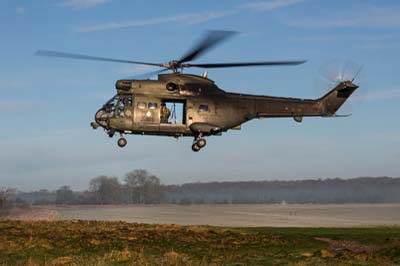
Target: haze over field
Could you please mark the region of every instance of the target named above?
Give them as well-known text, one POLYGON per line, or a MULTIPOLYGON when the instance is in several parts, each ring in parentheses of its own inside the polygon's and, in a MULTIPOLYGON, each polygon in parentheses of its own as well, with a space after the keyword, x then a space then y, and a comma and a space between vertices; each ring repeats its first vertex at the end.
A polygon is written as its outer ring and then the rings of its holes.
MULTIPOLYGON (((107 0, 96 1, 86 0, 47 0, 43 1, 1 1, 0 6, 0 29, 2 48, 0 52, 0 109, 2 116, 2 128, 0 136, 0 187, 16 187, 23 190, 44 188, 55 189, 66 184, 77 190, 85 189, 90 179, 101 174, 121 176, 132 169, 147 169, 159 177, 167 184, 179 184, 199 181, 272 180, 372 176, 400 176, 400 122, 400 91, 398 75, 400 56, 398 49, 400 45, 400 3, 394 0, 319 1, 315 0, 215 1, 208 0, 199 2, 161 1, 142 2, 107 0), (246 123, 240 131, 229 132, 220 137, 209 138, 207 148, 199 153, 193 153, 190 149, 192 139, 181 139, 177 142, 171 138, 128 136, 128 147, 120 150, 116 145, 116 139, 110 139, 102 132, 92 130, 89 125, 97 109, 115 94, 115 81, 154 69, 97 62, 89 62, 33 57, 37 49, 48 49, 133 60, 164 62, 180 56, 208 29, 233 30, 242 32, 221 47, 206 54, 198 63, 215 62, 275 60, 309 60, 306 64, 297 67, 216 69, 209 72, 209 76, 225 91, 307 98, 320 96, 329 88, 315 89, 315 81, 319 75, 318 71, 326 62, 351 60, 365 66, 357 81, 360 85, 359 94, 354 95, 353 110, 344 109, 341 113, 353 112, 353 116, 340 119, 305 119, 301 125, 287 119, 270 119, 246 123)), ((200 69, 187 72, 201 74, 200 69)))

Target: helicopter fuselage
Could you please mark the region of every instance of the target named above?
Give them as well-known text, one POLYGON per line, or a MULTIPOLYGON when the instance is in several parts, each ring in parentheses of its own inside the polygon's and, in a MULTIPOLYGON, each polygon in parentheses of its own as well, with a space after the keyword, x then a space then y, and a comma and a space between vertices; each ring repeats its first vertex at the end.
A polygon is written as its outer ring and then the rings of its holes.
POLYGON ((103 127, 111 137, 114 133, 171 136, 177 137, 186 136, 192 136, 196 139, 212 135, 218 135, 230 129, 239 129, 243 123, 256 118, 268 118, 291 117, 297 122, 301 122, 303 117, 312 116, 332 116, 357 87, 357 86, 349 81, 342 82, 324 96, 318 99, 303 99, 242 94, 226 92, 218 87, 214 82, 206 77, 177 73, 159 75, 157 80, 119 80, 116 84, 117 94, 98 111, 95 116, 95 122, 91 124, 95 129, 99 126, 103 127))

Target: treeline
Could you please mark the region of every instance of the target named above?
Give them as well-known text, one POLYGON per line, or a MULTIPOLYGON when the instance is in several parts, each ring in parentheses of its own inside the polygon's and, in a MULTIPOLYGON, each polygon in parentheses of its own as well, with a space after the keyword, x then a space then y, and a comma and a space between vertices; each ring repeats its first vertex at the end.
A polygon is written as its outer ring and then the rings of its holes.
POLYGON ((119 178, 112 176, 99 176, 91 179, 88 190, 84 191, 73 191, 70 187, 65 185, 54 191, 50 191, 45 189, 29 192, 17 192, 13 195, 8 197, 8 200, 18 204, 22 204, 27 203, 35 205, 50 205, 54 204, 61 205, 102 204, 158 204, 164 202, 164 187, 161 183, 159 178, 150 174, 145 170, 139 169, 130 172, 126 174, 121 184, 119 178))
POLYGON ((335 203, 400 203, 400 178, 380 177, 363 177, 365 178, 342 179, 338 178, 332 179, 303 180, 293 181, 252 181, 230 182, 193 183, 174 186, 166 186, 166 192, 167 202, 174 203, 223 203, 236 204, 243 203, 247 204, 268 203, 297 203, 301 204, 312 203, 328 204, 335 203))
POLYGON ((88 191, 74 191, 68 186, 62 186, 55 191, 43 190, 28 192, 22 192, 10 189, 6 197, 0 195, 0 205, 12 202, 15 205, 22 205, 26 204, 41 205, 57 204, 64 205, 98 204, 159 204, 163 203, 174 204, 238 204, 243 203, 247 204, 266 203, 318 203, 322 204, 341 203, 400 203, 400 178, 380 177, 370 177, 347 179, 336 178, 332 179, 303 180, 293 181, 257 181, 223 182, 191 183, 180 185, 163 185, 158 177, 151 174, 145 170, 140 169, 129 172, 122 179, 122 183, 119 178, 111 176, 100 176, 94 178, 90 181, 88 191))

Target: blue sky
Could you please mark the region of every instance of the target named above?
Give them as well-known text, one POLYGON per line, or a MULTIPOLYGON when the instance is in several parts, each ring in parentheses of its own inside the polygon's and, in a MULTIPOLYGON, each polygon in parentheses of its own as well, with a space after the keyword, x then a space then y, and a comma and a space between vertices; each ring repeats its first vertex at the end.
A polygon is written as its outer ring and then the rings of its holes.
MULTIPOLYGON (((39 1, 7 0, 0 3, 0 32, 1 36, 0 65, 0 111, 2 115, 0 138, 0 187, 17 187, 21 189, 54 188, 67 184, 76 189, 85 189, 90 178, 102 174, 122 176, 131 169, 144 168, 157 175, 167 184, 202 181, 208 181, 377 176, 400 176, 400 88, 399 84, 400 54, 400 3, 396 1, 341 1, 301 0, 239 1, 137 1, 107 0, 55 0, 39 1), (361 86, 350 106, 345 106, 343 112, 353 112, 353 117, 339 119, 307 118, 300 125, 289 119, 254 120, 244 125, 241 131, 231 131, 220 137, 209 137, 207 147, 197 154, 190 150, 191 138, 174 139, 161 137, 128 136, 128 146, 120 150, 116 145, 116 138, 110 140, 101 130, 93 131, 89 126, 95 111, 116 92, 114 85, 117 79, 138 75, 153 69, 135 66, 102 62, 91 62, 35 57, 34 52, 40 48, 141 61, 162 62, 180 58, 206 31, 211 29, 240 31, 241 33, 195 62, 214 62, 306 59, 306 64, 294 67, 218 69, 209 71, 209 75, 223 90, 258 94, 313 98, 327 90, 316 85, 321 67, 330 63, 351 60, 365 66, 358 80, 361 86)), ((201 74, 201 69, 188 72, 201 74)))

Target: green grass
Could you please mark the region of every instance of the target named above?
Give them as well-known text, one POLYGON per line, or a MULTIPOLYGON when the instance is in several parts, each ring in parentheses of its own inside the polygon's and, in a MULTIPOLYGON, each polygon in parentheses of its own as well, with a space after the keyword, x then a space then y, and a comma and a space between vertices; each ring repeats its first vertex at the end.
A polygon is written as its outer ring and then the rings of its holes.
POLYGON ((0 265, 122 265, 264 265, 400 265, 400 227, 348 228, 234 228, 199 226, 157 225, 150 225, 120 222, 80 221, 0 221, 0 265))

